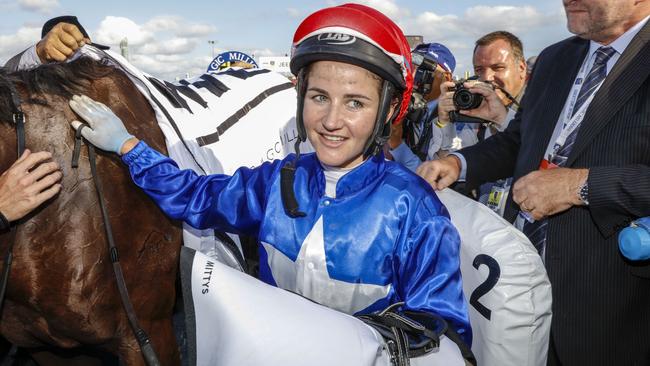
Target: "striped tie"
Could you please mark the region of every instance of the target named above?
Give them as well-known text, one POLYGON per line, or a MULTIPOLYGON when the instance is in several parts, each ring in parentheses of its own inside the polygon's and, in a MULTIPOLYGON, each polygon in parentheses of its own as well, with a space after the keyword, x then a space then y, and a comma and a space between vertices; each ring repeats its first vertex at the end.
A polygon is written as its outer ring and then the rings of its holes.
MULTIPOLYGON (((596 50, 596 59, 590 71, 586 77, 579 92, 577 99, 572 112, 572 116, 589 98, 606 77, 607 63, 616 52, 612 47, 601 47, 596 50)), ((525 221, 523 228, 523 233, 528 237, 541 255, 545 246, 548 221, 544 219, 532 223, 525 221)), ((580 126, 576 127, 567 138, 564 144, 552 158, 552 163, 563 167, 571 151, 579 130, 580 126)))

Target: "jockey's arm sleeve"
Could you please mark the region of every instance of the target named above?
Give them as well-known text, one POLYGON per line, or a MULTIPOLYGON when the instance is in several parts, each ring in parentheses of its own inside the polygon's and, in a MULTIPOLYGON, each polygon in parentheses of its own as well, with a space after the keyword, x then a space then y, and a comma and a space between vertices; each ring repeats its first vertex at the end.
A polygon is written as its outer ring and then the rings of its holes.
POLYGON ((472 337, 467 305, 463 295, 463 291, 460 268, 460 238, 458 232, 447 216, 430 207, 421 207, 427 204, 422 204, 406 237, 398 247, 399 265, 398 272, 399 278, 397 291, 404 302, 406 310, 434 313, 445 319, 469 346, 471 345, 472 337))
POLYGON ((128 165, 133 182, 146 192, 169 217, 187 222, 191 226, 200 229, 212 228, 227 232, 257 236, 266 204, 267 188, 275 171, 280 169, 281 162, 267 163, 255 169, 240 168, 231 176, 219 174, 203 176, 191 170, 181 170, 173 160, 159 153, 141 141, 130 151, 122 156, 123 161, 128 165))
POLYGON ((41 65, 41 61, 37 54, 35 44, 22 52, 12 57, 4 66, 11 72, 29 69, 37 67, 41 65))

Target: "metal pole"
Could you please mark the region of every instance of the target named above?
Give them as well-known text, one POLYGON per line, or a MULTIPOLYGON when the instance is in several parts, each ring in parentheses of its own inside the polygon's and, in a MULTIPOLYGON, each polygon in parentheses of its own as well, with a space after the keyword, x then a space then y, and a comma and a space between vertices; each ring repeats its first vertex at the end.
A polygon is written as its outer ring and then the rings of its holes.
POLYGON ((214 59, 215 56, 214 51, 214 45, 215 45, 217 41, 213 40, 208 40, 208 44, 210 44, 211 50, 212 59, 214 59))

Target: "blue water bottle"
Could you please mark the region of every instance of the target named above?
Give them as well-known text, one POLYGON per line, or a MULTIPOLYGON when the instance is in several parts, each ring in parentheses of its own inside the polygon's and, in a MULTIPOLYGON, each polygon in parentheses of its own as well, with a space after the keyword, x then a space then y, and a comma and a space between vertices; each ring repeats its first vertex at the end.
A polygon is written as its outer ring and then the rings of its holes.
POLYGON ((619 234, 619 246, 620 250, 625 257, 631 260, 645 260, 650 259, 650 217, 644 217, 632 222, 630 226, 622 230, 619 234))

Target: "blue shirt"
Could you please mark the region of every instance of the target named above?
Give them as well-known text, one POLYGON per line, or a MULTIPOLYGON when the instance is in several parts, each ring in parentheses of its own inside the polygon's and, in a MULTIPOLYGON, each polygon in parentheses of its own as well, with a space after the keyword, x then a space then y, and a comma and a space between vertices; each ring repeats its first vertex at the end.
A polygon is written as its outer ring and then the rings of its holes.
POLYGON ((366 313, 384 309, 391 304, 403 301, 406 309, 439 314, 471 345, 471 332, 467 306, 463 296, 459 262, 459 235, 451 223, 447 211, 428 184, 396 163, 385 161, 382 155, 371 157, 341 178, 336 186, 336 198, 326 197, 323 169, 315 154, 306 154, 297 162, 294 189, 299 207, 307 216, 293 219, 285 213, 281 199, 280 168, 294 156, 264 164, 254 169, 240 168, 232 176, 222 175, 200 176, 190 170, 180 170, 173 161, 141 142, 123 157, 135 184, 142 188, 171 218, 183 220, 199 229, 209 228, 256 237, 260 244, 260 278, 265 282, 299 293, 326 306, 352 314, 366 313))

